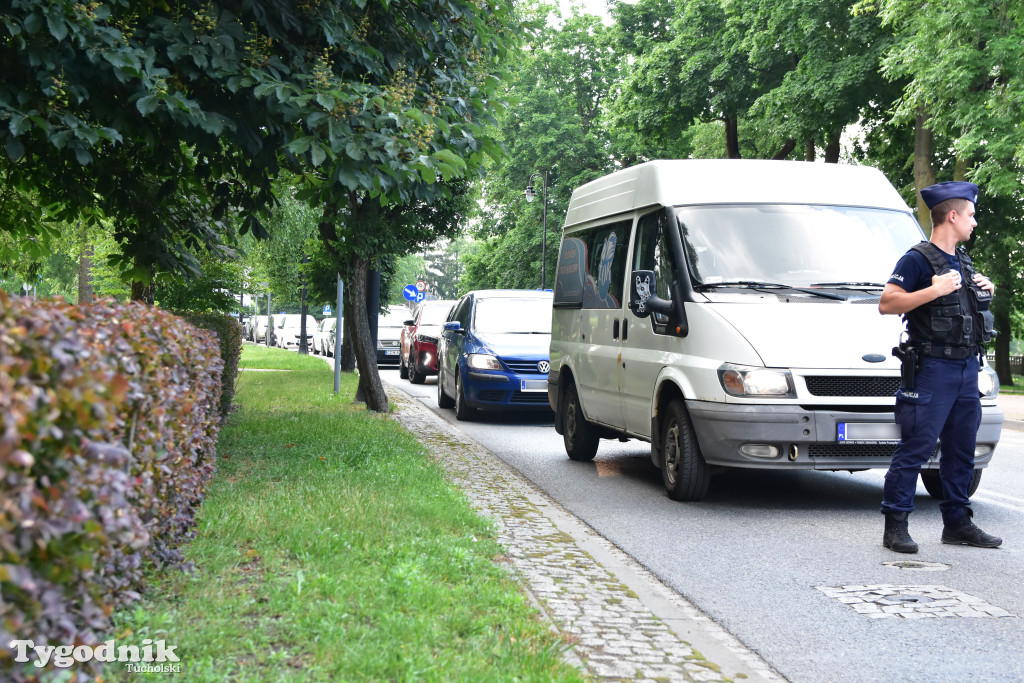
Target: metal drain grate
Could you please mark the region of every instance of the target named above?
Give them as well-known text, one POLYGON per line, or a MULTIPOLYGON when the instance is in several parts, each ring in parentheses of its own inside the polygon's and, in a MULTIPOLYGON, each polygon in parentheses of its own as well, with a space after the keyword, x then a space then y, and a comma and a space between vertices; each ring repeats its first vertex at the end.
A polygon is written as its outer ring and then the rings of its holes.
POLYGON ((878 584, 874 585, 858 585, 831 587, 827 586, 814 586, 817 590, 871 619, 887 618, 917 619, 922 618, 1011 618, 1016 616, 1001 608, 995 607, 976 597, 939 585, 906 585, 878 584))

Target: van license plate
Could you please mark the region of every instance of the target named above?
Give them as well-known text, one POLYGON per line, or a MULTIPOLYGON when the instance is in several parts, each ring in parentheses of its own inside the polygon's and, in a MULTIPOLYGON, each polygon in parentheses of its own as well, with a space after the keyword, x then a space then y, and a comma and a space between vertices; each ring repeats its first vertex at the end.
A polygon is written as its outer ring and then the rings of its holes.
POLYGON ((900 427, 894 423, 859 423, 837 423, 837 442, 841 444, 896 444, 900 442, 900 427))
POLYGON ((385 355, 388 356, 397 356, 399 352, 396 348, 391 350, 385 350, 385 355))
POLYGON ((547 380, 521 380, 521 391, 526 392, 538 392, 547 391, 547 380))

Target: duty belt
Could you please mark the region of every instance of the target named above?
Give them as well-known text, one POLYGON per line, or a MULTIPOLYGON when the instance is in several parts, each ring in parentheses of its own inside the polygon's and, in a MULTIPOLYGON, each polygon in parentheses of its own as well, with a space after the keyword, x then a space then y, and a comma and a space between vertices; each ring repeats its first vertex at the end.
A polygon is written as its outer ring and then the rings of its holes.
POLYGON ((919 348, 921 354, 926 357, 960 360, 970 358, 979 354, 979 350, 977 346, 960 346, 942 345, 927 342, 923 343, 913 344, 919 348))

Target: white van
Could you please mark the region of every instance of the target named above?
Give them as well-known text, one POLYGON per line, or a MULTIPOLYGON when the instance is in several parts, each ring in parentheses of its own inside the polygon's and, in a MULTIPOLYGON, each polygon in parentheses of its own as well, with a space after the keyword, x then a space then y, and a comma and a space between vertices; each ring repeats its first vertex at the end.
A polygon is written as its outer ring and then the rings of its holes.
MULTIPOLYGON (((893 413, 900 376, 899 362, 890 355, 904 328, 899 316, 881 316, 877 307, 881 291, 900 255, 925 237, 908 206, 879 170, 849 165, 745 160, 648 161, 581 186, 573 193, 564 225, 554 292, 549 398, 570 459, 588 461, 595 456, 600 438, 636 438, 651 442, 652 460, 661 468, 668 495, 677 500, 699 500, 705 495, 713 467, 842 470, 887 468, 899 436, 893 413)), ((995 401, 999 381, 987 365, 981 371, 983 415, 978 434, 974 490, 998 443, 1003 416, 995 401)), ((941 497, 937 453, 921 472, 930 494, 941 497)))

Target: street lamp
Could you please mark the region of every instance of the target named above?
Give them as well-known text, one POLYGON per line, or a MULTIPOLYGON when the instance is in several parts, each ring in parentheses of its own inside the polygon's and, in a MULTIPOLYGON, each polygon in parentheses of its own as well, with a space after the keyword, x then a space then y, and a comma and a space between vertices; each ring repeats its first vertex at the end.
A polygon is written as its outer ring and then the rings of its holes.
POLYGON ((536 172, 530 175, 528 179, 528 184, 524 192, 527 202, 531 202, 537 196, 532 183, 535 176, 542 178, 543 226, 542 255, 541 291, 545 289, 546 275, 546 239, 547 227, 546 223, 547 211, 548 177, 548 171, 544 171, 543 174, 536 172))

